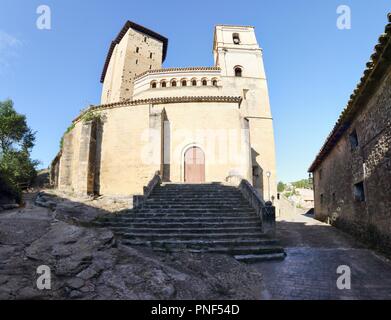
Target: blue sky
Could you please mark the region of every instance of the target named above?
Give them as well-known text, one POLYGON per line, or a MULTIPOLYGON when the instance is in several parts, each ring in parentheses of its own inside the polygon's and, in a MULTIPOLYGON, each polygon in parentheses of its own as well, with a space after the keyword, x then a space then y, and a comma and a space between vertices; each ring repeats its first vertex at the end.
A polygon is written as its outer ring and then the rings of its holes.
POLYGON ((42 167, 47 166, 58 151, 59 140, 73 118, 87 105, 99 103, 101 88, 99 81, 104 61, 110 42, 128 19, 152 29, 169 38, 168 54, 164 67, 175 67, 213 65, 212 46, 214 24, 239 24, 256 26, 257 39, 264 51, 264 58, 269 84, 271 103, 274 120, 279 180, 291 181, 307 177, 306 171, 329 133, 359 80, 380 34, 384 31, 387 12, 391 12, 391 2, 387 0, 257 0, 230 1, 226 0, 169 1, 138 1, 58 0, 52 1, 0 0, 0 99, 13 98, 17 111, 27 115, 29 124, 37 133, 37 142, 31 156, 42 161, 42 167), (36 28, 37 8, 41 4, 49 5, 52 15, 52 30, 40 30, 36 28), (337 16, 336 9, 341 4, 350 6, 352 14, 352 29, 340 31, 336 26, 337 16))

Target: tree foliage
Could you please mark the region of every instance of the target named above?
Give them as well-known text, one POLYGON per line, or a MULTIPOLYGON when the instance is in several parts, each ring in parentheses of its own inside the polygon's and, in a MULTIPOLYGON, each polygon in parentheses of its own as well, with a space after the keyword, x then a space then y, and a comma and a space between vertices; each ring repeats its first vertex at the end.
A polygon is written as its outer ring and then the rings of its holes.
POLYGON ((281 193, 285 190, 286 186, 282 181, 280 181, 277 186, 277 189, 279 193, 281 193))
POLYGON ((11 150, 16 149, 23 150, 21 151, 29 152, 34 145, 35 139, 35 133, 28 127, 25 115, 18 114, 15 110, 13 106, 13 102, 11 100, 7 100, 0 103, 0 154, 4 154, 11 150))
POLYGON ((30 184, 36 175, 36 167, 39 163, 30 159, 30 154, 35 142, 35 133, 28 127, 27 123, 26 116, 16 112, 11 100, 0 102, 0 176, 2 188, 8 187, 12 192, 20 190, 20 184, 30 184))

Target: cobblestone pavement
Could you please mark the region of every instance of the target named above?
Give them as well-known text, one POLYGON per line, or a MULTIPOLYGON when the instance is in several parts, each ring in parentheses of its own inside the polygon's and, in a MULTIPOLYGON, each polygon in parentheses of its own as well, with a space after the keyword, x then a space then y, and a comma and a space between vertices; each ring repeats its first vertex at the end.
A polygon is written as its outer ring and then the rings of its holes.
POLYGON ((262 293, 262 299, 287 299, 291 300, 328 299, 391 299, 391 262, 383 257, 368 249, 347 235, 333 227, 301 214, 279 217, 277 224, 279 238, 286 249, 287 257, 283 262, 267 262, 254 265, 264 276, 265 289, 262 293), (338 278, 337 267, 345 264, 351 268, 351 290, 338 290, 336 283, 338 278))

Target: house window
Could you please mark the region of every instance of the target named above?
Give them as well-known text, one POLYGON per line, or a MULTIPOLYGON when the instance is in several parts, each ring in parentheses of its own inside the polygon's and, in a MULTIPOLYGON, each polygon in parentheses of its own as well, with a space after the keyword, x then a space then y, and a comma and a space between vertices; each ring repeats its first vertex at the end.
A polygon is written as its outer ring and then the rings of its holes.
POLYGON ((138 59, 136 59, 136 64, 138 64, 138 59))
POLYGON ((192 86, 197 86, 197 82, 194 78, 192 81, 192 86))
POLYGON ((147 37, 144 37, 144 42, 147 42, 147 37))
POLYGON ((151 88, 156 88, 157 87, 157 83, 156 82, 152 82, 151 84, 151 88))
POLYGON ((238 33, 233 33, 233 43, 237 45, 240 44, 240 38, 238 33))
POLYGON ((176 87, 177 85, 177 83, 174 79, 171 83, 172 88, 173 87, 176 87))
POLYGON ((205 79, 202 80, 202 85, 205 86, 207 86, 207 80, 205 79))
POLYGON ((217 80, 213 80, 212 83, 213 86, 217 87, 218 83, 217 80))
POLYGON ((153 53, 150 53, 150 57, 152 60, 153 53))
POLYGON ((139 47, 136 47, 136 53, 139 53, 139 47))
POLYGON ((235 77, 242 77, 242 68, 238 67, 235 67, 235 77))
POLYGON ((358 137, 356 130, 352 130, 354 131, 349 135, 349 139, 351 147, 351 149, 355 149, 357 148, 359 144, 358 137))
POLYGON ((150 71, 152 69, 152 65, 150 65, 149 67, 150 71))
POLYGON ((166 82, 164 81, 161 82, 161 87, 165 88, 166 86, 166 82))
POLYGON ((354 198, 356 201, 363 202, 365 201, 364 182, 360 182, 354 185, 354 198))
POLYGON ((187 81, 186 80, 182 80, 181 83, 182 86, 187 86, 187 81))

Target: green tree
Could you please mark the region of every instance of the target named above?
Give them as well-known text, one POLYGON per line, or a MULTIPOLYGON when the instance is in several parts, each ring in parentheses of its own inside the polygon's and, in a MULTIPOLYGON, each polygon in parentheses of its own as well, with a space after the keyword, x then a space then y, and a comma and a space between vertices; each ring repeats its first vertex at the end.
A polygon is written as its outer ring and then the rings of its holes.
POLYGON ((36 175, 36 167, 39 163, 30 159, 30 154, 35 142, 35 133, 28 127, 25 115, 20 114, 15 111, 12 100, 7 100, 0 102, 0 174, 3 186, 8 185, 11 189, 20 191, 19 188, 20 184, 31 183, 36 175))
POLYGON ((28 127, 25 115, 18 114, 14 109, 12 100, 7 100, 0 103, 0 154, 4 154, 11 150, 16 149, 23 150, 21 151, 29 152, 34 145, 35 139, 35 133, 28 127))
POLYGON ((285 190, 286 186, 282 181, 280 181, 277 186, 277 189, 279 193, 281 193, 285 190))

